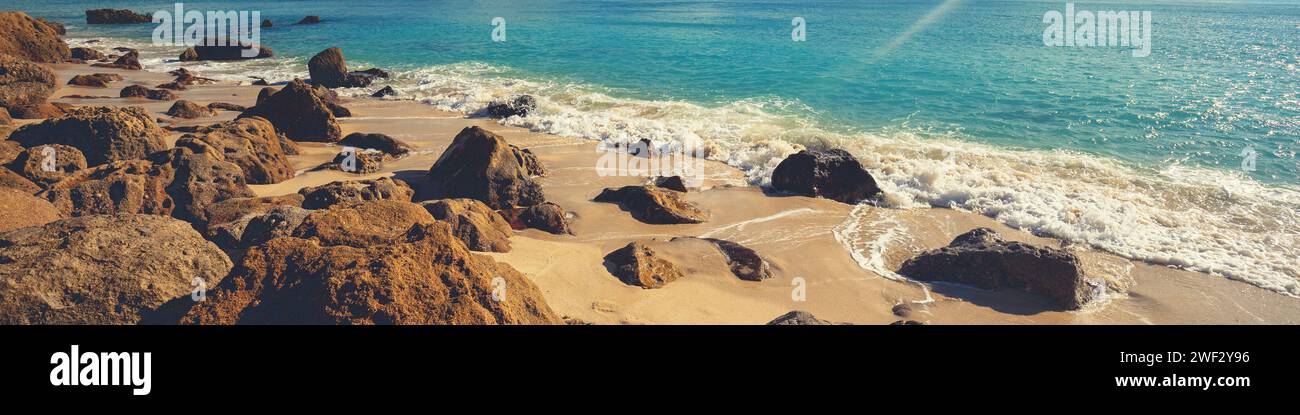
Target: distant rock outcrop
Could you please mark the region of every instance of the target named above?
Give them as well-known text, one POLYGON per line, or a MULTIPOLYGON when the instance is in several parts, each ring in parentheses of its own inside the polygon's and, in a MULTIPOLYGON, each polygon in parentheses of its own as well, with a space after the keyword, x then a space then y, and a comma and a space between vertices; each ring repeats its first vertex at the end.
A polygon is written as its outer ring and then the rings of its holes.
POLYGON ((0 186, 0 211, 6 214, 0 214, 0 233, 31 226, 39 226, 62 218, 60 211, 47 201, 24 191, 0 186))
POLYGON ((539 184, 533 178, 529 168, 531 155, 508 143, 500 136, 473 125, 462 130, 429 170, 420 196, 421 200, 448 198, 470 198, 482 201, 494 209, 507 209, 519 206, 532 206, 545 201, 539 184))
POLYGON ((328 88, 351 87, 364 87, 370 85, 375 78, 387 78, 388 74, 384 71, 374 68, 364 71, 349 72, 342 50, 336 47, 331 47, 313 56, 308 63, 309 74, 313 83, 328 88))
POLYGON ((300 20, 297 24, 316 24, 321 22, 323 20, 319 16, 309 15, 300 20))
POLYGON ((855 204, 874 197, 881 192, 874 179, 861 165, 858 160, 846 151, 837 149, 822 151, 803 150, 783 160, 772 173, 771 182, 776 190, 811 196, 818 196, 850 204, 855 204))
POLYGON ((700 209, 695 205, 685 200, 682 193, 650 185, 626 186, 618 189, 608 188, 601 192, 593 201, 599 202, 616 203, 624 210, 628 211, 636 219, 642 222, 652 224, 678 224, 701 223, 708 219, 708 213, 700 209))
POLYGON ((104 8, 106 9, 95 9, 85 10, 86 20, 87 24, 129 24, 152 23, 151 15, 137 13, 130 10, 104 8))
POLYGON ((47 187, 59 181, 67 175, 88 167, 87 161, 81 151, 74 147, 60 144, 34 146, 20 153, 7 165, 10 169, 37 184, 43 187, 47 187))
POLYGON ((638 286, 649 289, 662 287, 666 284, 683 277, 682 271, 673 263, 656 255, 654 251, 641 242, 633 242, 608 254, 604 258, 607 270, 626 284, 638 286))

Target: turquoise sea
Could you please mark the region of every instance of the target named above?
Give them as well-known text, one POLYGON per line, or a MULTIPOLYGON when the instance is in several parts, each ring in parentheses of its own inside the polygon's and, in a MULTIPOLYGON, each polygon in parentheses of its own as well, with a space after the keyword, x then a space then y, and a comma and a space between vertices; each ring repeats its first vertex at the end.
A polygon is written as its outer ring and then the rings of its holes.
MULTIPOLYGON (((803 146, 848 148, 861 158, 889 195, 877 205, 888 208, 939 206, 978 212, 1018 228, 1085 244, 1132 258, 1219 274, 1292 295, 1300 295, 1300 47, 1300 1, 1172 1, 1074 2, 1077 11, 1149 11, 1152 17, 1151 55, 1134 58, 1131 47, 1045 47, 1043 14, 1067 9, 1064 1, 899 0, 807 1, 369 1, 186 2, 186 10, 256 10, 276 24, 261 33, 263 44, 276 50, 276 58, 254 62, 185 64, 204 75, 242 81, 258 75, 274 82, 306 76, 305 59, 328 46, 341 46, 353 67, 377 66, 395 71, 396 78, 350 94, 363 95, 390 84, 404 94, 394 99, 414 99, 445 109, 473 115, 493 99, 524 93, 537 95, 541 109, 531 117, 506 119, 503 123, 551 133, 595 139, 632 140, 643 138, 704 148, 712 158, 738 166, 760 185, 781 158, 803 146), (495 17, 505 19, 505 42, 492 41, 495 17), (792 41, 793 19, 805 21, 805 41, 792 41), (321 15, 323 24, 293 25, 304 15, 321 15), (1242 169, 1249 151, 1255 152, 1253 169, 1242 169)), ((105 7, 172 11, 175 3, 148 1, 0 1, 0 6, 67 23, 74 47, 89 39, 140 48, 147 68, 171 69, 182 47, 150 45, 153 25, 85 26, 83 9, 105 7)))

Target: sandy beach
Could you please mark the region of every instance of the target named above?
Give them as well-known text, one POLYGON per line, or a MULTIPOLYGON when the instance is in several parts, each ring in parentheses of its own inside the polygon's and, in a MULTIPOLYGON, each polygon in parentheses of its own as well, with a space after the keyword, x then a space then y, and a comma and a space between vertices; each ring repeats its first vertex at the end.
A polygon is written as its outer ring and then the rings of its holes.
MULTIPOLYGON (((302 153, 288 157, 298 176, 277 184, 249 186, 260 196, 289 195, 305 187, 338 181, 388 177, 417 180, 424 175, 463 127, 478 126, 501 135, 510 143, 535 153, 550 173, 539 179, 546 198, 570 212, 573 235, 555 235, 532 229, 514 232, 509 253, 481 253, 517 269, 538 286, 553 311, 571 321, 599 324, 762 324, 792 310, 804 310, 828 321, 859 324, 886 324, 904 319, 893 311, 901 303, 911 310, 906 319, 934 324, 1300 324, 1300 300, 1225 278, 1134 261, 1078 246, 1063 247, 1080 256, 1088 273, 1107 281, 1107 298, 1077 311, 1051 311, 1040 299, 1019 292, 989 291, 953 284, 915 282, 893 274, 903 261, 927 250, 945 246, 955 236, 980 226, 996 229, 1007 239, 1060 248, 1061 242, 1014 230, 978 214, 938 208, 894 209, 863 205, 855 206, 821 198, 776 194, 748 184, 743 173, 722 163, 707 162, 705 185, 685 196, 712 215, 700 224, 654 225, 639 222, 613 204, 592 201, 604 188, 647 183, 648 177, 599 176, 595 168, 599 154, 596 142, 537 133, 500 124, 493 120, 440 111, 415 101, 354 98, 343 101, 354 115, 338 119, 343 132, 383 133, 413 146, 414 154, 386 164, 378 173, 362 175, 312 168, 333 158, 340 148, 332 144, 301 143, 302 153), (685 277, 654 290, 624 284, 602 264, 604 255, 633 241, 643 241, 684 270, 685 277), (759 282, 743 281, 730 274, 723 255, 701 236, 738 242, 757 251, 772 267, 773 278, 759 282), (802 300, 791 295, 800 284, 807 288, 802 300), (870 258, 852 253, 864 251, 878 254, 870 258)), ((70 99, 70 95, 116 95, 119 88, 134 84, 152 86, 171 80, 169 74, 91 67, 80 64, 53 65, 61 81, 80 74, 117 73, 125 78, 108 89, 62 86, 50 100, 80 106, 141 106, 171 127, 205 125, 234 119, 238 112, 221 111, 215 116, 183 121, 164 115, 173 102, 130 98, 70 99)), ((252 107, 261 87, 222 82, 176 91, 180 98, 203 104, 220 101, 252 107)), ((173 142, 183 134, 175 132, 168 139, 173 142)), ((22 125, 40 120, 15 120, 22 125)))

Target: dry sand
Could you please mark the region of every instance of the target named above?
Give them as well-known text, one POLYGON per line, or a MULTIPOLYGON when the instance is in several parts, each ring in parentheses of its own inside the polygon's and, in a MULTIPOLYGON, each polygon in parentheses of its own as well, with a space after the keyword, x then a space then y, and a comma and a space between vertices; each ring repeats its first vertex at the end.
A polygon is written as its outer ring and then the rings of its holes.
MULTIPOLYGON (((614 205, 590 201, 602 188, 647 182, 643 177, 602 177, 596 173, 597 145, 588 141, 542 134, 437 110, 415 102, 364 98, 346 102, 354 117, 339 119, 344 132, 385 133, 415 147, 416 154, 387 164, 381 172, 365 176, 333 171, 307 171, 334 156, 340 148, 329 144, 303 143, 303 154, 289 157, 300 175, 281 184, 252 186, 260 196, 291 194, 303 187, 343 180, 388 176, 419 178, 463 127, 477 125, 503 135, 510 142, 535 152, 551 172, 541 180, 547 198, 574 214, 573 236, 558 236, 534 230, 515 232, 512 253, 487 254, 520 270, 540 287, 553 310, 569 318, 599 324, 761 324, 791 310, 806 310, 825 320, 863 324, 885 324, 901 319, 890 311, 898 304, 909 304, 913 312, 908 318, 934 324, 1300 324, 1300 300, 1224 278, 1125 260, 1112 255, 1075 247, 1093 274, 1105 276, 1113 287, 1127 292, 1078 312, 1043 311, 1042 303, 1021 293, 990 292, 947 284, 925 285, 895 278, 888 272, 916 253, 946 245, 957 234, 982 226, 996 228, 1007 238, 1057 246, 1059 241, 1035 237, 976 214, 936 208, 906 210, 851 206, 825 199, 770 195, 744 182, 742 173, 720 163, 707 162, 706 190, 692 192, 686 197, 712 213, 707 223, 687 225, 649 225, 637 221, 614 205), (658 290, 625 285, 607 271, 602 263, 604 255, 634 240, 645 240, 684 269, 686 276, 658 290), (760 282, 743 281, 731 275, 720 253, 711 244, 682 236, 726 238, 754 249, 773 265, 774 278, 760 282), (879 250, 879 257, 853 256, 845 244, 879 250), (806 288, 802 300, 791 294, 799 285, 806 288)), ((103 89, 64 86, 55 97, 75 94, 116 96, 120 88, 135 83, 151 87, 171 80, 170 75, 66 64, 55 66, 62 80, 81 73, 119 73, 128 79, 103 89)), ((193 86, 177 95, 201 104, 217 101, 252 106, 261 86, 222 84, 193 86)), ((172 102, 112 98, 98 99, 56 98, 75 105, 140 105, 162 118, 172 102)), ((238 113, 222 110, 216 117, 179 121, 172 125, 198 125, 233 119, 238 113)))

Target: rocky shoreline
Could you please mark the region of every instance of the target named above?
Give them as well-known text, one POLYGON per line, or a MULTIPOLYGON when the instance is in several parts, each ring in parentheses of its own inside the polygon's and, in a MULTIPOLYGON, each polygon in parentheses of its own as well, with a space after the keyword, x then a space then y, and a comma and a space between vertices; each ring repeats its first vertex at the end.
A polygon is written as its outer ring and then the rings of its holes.
MULTIPOLYGON (((54 27, 21 13, 0 13, 0 18, 34 29, 12 35, 27 42, 0 45, 0 136, 0 189, 9 194, 0 239, 0 324, 478 324, 645 323, 822 324, 830 321, 861 324, 983 323, 1300 322, 1295 299, 1247 290, 1203 274, 1166 271, 1034 237, 961 212, 872 212, 917 221, 911 249, 885 253, 887 265, 909 281, 894 281, 858 267, 833 234, 860 204, 882 194, 869 172, 847 151, 808 149, 789 156, 773 173, 771 190, 716 182, 702 188, 687 188, 680 177, 594 177, 595 144, 507 128, 486 119, 437 117, 417 103, 342 98, 330 88, 368 86, 387 77, 383 69, 349 70, 342 49, 327 47, 307 63, 312 82, 295 79, 267 86, 222 84, 183 70, 164 75, 142 71, 133 51, 67 49, 54 27), (1214 291, 1183 290, 1147 295, 1142 282, 1170 276, 1197 279, 1214 291), (1219 315, 1197 314, 1189 298, 1209 294, 1241 310, 1219 315), (382 122, 384 116, 410 113, 413 122, 382 122), (1141 312, 1152 301, 1175 311, 1141 312), (89 95, 85 91, 115 89, 119 94, 89 95), (944 223, 938 232, 923 226, 944 223)), ((483 111, 495 117, 526 116, 536 105, 528 96, 497 101, 483 111)), ((710 162, 711 177, 740 174, 725 165, 710 162)), ((186 50, 179 60, 203 58, 186 50)))

